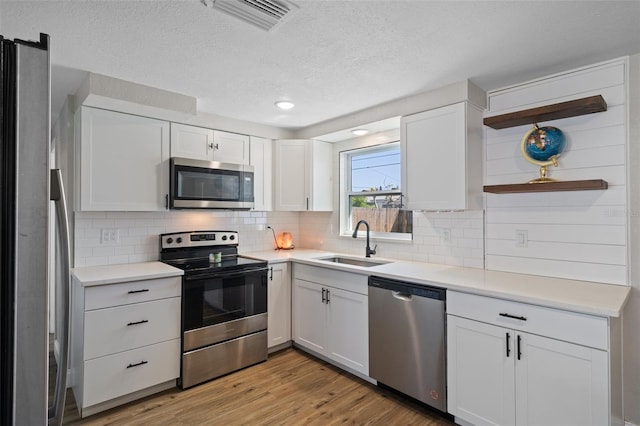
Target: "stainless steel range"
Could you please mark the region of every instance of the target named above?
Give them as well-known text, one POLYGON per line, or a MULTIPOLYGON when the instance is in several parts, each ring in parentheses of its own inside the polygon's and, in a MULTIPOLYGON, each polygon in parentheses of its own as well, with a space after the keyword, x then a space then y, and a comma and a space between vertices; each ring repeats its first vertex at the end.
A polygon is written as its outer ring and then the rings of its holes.
POLYGON ((197 231, 165 234, 160 235, 161 261, 185 271, 182 286, 182 343, 181 376, 177 384, 184 389, 267 359, 267 262, 244 257, 238 254, 238 233, 233 231, 197 231))

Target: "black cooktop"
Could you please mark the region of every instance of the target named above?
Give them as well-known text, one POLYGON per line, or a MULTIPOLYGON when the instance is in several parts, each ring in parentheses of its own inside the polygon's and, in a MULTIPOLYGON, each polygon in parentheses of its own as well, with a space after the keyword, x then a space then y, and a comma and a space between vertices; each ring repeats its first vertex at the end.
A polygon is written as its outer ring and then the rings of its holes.
POLYGON ((237 255, 223 256, 221 262, 212 262, 207 258, 193 258, 181 259, 161 260, 165 263, 183 270, 188 274, 194 273, 211 272, 213 273, 223 271, 234 271, 257 268, 266 267, 268 262, 237 255))

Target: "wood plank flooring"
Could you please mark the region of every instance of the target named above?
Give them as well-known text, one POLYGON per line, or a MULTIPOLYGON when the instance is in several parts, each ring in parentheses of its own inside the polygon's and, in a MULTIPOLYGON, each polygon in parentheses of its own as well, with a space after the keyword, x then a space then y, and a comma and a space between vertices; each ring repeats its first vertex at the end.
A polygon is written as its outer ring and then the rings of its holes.
POLYGON ((268 361, 187 390, 171 389, 150 397, 83 419, 79 418, 73 397, 69 390, 63 425, 299 425, 404 425, 449 426, 454 424, 430 409, 400 397, 389 391, 383 390, 296 349, 287 349, 278 353, 270 355, 268 361))

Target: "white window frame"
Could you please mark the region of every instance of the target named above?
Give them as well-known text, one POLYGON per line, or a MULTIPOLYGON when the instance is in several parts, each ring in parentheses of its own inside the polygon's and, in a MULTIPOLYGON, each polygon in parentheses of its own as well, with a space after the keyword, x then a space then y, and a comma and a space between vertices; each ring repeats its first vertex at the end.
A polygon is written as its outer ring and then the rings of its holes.
MULTIPOLYGON (((399 146, 400 142, 397 140, 377 145, 357 147, 340 152, 340 235, 344 237, 352 237, 353 231, 351 227, 350 206, 350 196, 381 196, 402 194, 402 187, 400 190, 380 191, 352 192, 352 181, 351 158, 355 155, 360 155, 365 152, 369 153, 377 151, 383 151, 389 149, 391 145, 399 146)), ((370 231, 370 237, 376 239, 383 240, 412 241, 413 233, 378 232, 370 231)), ((358 237, 366 237, 366 231, 365 227, 361 226, 358 232, 358 237)))

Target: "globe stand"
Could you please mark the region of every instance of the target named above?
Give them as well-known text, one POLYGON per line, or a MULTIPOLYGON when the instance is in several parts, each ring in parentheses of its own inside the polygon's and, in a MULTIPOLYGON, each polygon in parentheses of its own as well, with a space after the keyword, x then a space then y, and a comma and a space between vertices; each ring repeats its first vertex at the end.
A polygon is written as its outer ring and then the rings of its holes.
POLYGON ((539 170, 540 177, 539 178, 528 181, 529 184, 544 183, 557 182, 557 180, 552 178, 547 177, 547 174, 548 166, 552 164, 556 167, 558 166, 558 163, 556 158, 555 157, 549 160, 550 164, 542 165, 539 170))

